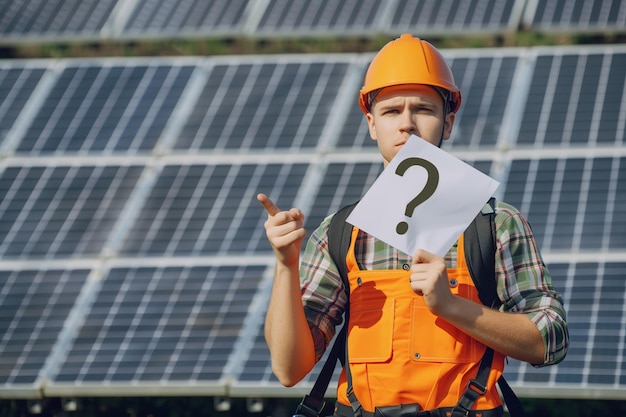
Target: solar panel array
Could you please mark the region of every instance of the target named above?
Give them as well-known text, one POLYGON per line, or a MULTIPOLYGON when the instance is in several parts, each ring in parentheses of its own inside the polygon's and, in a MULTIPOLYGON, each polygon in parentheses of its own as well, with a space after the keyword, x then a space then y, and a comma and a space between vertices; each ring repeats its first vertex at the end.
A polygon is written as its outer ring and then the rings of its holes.
POLYGON ((113 40, 246 36, 251 38, 353 36, 370 38, 381 34, 396 35, 405 32, 418 32, 423 36, 483 34, 498 35, 515 32, 520 28, 548 32, 624 33, 626 29, 626 5, 619 0, 475 0, 471 1, 451 0, 404 0, 381 2, 370 0, 329 1, 285 0, 181 0, 174 2, 166 0, 31 0, 27 2, 0 0, 0 43, 7 44, 38 41, 75 42, 113 40))
POLYGON ((584 32, 623 32, 626 27, 626 4, 618 0, 574 0, 570 1, 562 0, 528 0, 522 21, 525 26, 539 31, 550 32, 570 32, 575 31, 579 33, 584 32))
MULTIPOLYGON (((326 54, 190 58, 0 61, 0 195, 0 359, 0 396, 8 398, 78 395, 170 395, 301 396, 317 376, 317 369, 295 389, 283 389, 272 374, 261 328, 271 286, 274 259, 263 232, 264 212, 254 197, 259 191, 269 194, 281 208, 297 206, 306 212, 309 232, 329 213, 361 197, 383 169, 355 99, 371 54, 326 54)), ((517 206, 528 216, 568 310, 572 344, 567 359, 559 366, 537 369, 511 360, 506 372, 519 395, 623 398, 626 386, 626 324, 624 270, 626 266, 626 243, 625 46, 457 50, 444 50, 464 96, 453 136, 445 148, 502 183, 497 196, 517 206)))

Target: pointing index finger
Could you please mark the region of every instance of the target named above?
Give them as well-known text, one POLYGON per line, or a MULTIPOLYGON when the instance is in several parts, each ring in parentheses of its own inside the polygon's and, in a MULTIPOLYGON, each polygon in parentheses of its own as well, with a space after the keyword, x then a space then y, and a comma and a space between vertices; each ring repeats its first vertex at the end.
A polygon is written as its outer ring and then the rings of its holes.
POLYGON ((261 193, 257 195, 257 199, 264 207, 267 212, 270 216, 273 216, 280 212, 280 210, 272 201, 269 197, 264 194, 261 193))

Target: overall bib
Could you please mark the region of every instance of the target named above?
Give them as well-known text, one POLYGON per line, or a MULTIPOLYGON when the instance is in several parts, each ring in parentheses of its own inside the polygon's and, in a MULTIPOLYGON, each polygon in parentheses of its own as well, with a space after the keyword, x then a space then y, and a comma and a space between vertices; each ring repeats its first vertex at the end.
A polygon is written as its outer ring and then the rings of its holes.
MULTIPOLYGON (((355 257, 354 248, 359 229, 354 227, 352 232, 350 248, 346 258, 350 288, 350 309, 347 345, 348 359, 354 392, 363 409, 371 414, 376 407, 406 404, 419 404, 419 410, 432 410, 444 407, 454 407, 466 389, 470 380, 476 377, 478 366, 486 347, 429 311, 421 296, 417 295, 410 287, 410 271, 400 270, 360 270, 355 257)), ((461 235, 457 247, 457 267, 447 269, 451 292, 455 294, 481 303, 466 264, 461 235)), ((496 352, 486 385, 487 391, 474 403, 473 410, 490 410, 501 406, 501 400, 495 384, 502 373, 504 365, 504 356, 496 352)), ((346 392, 348 385, 344 368, 338 383, 337 398, 339 405, 351 406, 346 392)))

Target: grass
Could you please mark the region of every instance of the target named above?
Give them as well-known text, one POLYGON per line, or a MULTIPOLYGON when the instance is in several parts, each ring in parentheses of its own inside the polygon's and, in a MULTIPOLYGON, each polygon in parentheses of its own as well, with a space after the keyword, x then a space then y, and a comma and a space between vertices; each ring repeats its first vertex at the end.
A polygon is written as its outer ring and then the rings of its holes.
MULTIPOLYGON (((361 37, 347 36, 341 37, 259 38, 243 37, 132 40, 124 41, 117 40, 97 42, 40 42, 7 44, 0 48, 0 58, 8 59, 15 58, 25 59, 46 58, 99 57, 167 56, 196 56, 307 53, 373 52, 379 50, 392 36, 361 37)), ((439 48, 473 48, 548 45, 564 45, 594 43, 618 43, 626 41, 626 35, 594 34, 586 35, 548 34, 526 31, 519 31, 511 34, 437 37, 427 38, 439 48)))

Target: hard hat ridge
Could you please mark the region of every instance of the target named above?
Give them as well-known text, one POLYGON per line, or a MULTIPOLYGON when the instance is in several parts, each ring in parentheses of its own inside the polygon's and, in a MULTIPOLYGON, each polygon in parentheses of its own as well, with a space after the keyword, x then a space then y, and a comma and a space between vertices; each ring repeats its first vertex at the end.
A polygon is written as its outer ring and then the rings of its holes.
POLYGON ((450 111, 455 113, 459 109, 462 99, 460 90, 456 85, 451 71, 440 52, 431 44, 426 41, 414 37, 410 34, 404 34, 385 45, 374 58, 370 64, 366 73, 363 87, 360 92, 359 103, 364 113, 370 112, 370 93, 385 87, 407 84, 419 84, 428 85, 445 90, 449 92, 450 111))

